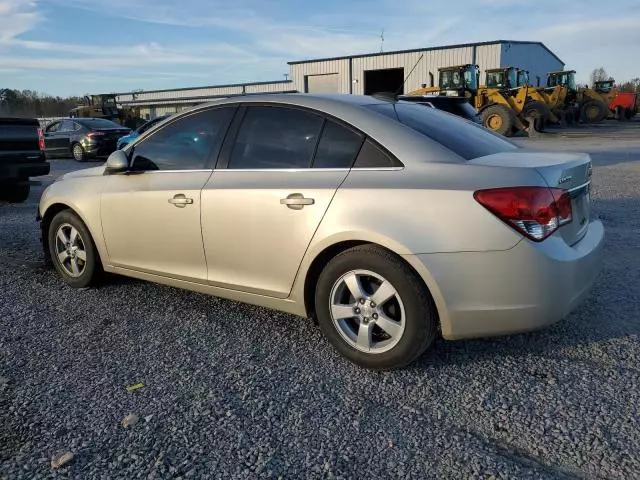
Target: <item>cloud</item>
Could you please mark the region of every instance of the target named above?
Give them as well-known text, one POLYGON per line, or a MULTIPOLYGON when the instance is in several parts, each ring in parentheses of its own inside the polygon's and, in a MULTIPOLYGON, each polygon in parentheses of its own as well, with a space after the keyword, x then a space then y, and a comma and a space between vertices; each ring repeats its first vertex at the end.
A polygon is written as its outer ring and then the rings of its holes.
POLYGON ((40 21, 40 16, 37 11, 35 2, 28 0, 2 0, 0 3, 0 45, 10 41, 21 34, 31 30, 40 21))
POLYGON ((611 74, 621 79, 638 75, 629 59, 640 56, 640 13, 636 0, 617 0, 615 8, 594 19, 591 12, 602 3, 597 0, 582 0, 578 9, 575 2, 562 3, 555 0, 537 0, 535 4, 522 0, 461 0, 450 9, 422 0, 405 0, 399 9, 396 0, 355 0, 339 3, 335 0, 304 4, 292 1, 223 0, 50 0, 37 2, 28 0, 0 0, 0 71, 17 78, 30 72, 45 72, 71 86, 104 80, 119 86, 131 81, 162 87, 191 85, 190 79, 207 78, 207 83, 265 80, 275 74, 277 79, 287 69, 286 61, 374 52, 381 48, 380 32, 384 29, 384 51, 489 40, 504 39, 542 41, 585 78, 591 69, 603 64, 611 74), (103 18, 118 22, 125 20, 139 22, 140 33, 135 44, 118 44, 117 35, 102 44, 97 35, 82 42, 67 35, 66 42, 39 35, 39 24, 56 27, 53 14, 61 9, 82 11, 85 18, 94 18, 97 26, 103 18))

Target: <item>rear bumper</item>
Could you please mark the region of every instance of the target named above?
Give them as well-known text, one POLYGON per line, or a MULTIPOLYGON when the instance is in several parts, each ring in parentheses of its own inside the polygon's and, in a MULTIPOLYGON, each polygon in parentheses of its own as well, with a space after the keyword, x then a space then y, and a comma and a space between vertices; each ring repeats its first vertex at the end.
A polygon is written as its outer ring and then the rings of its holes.
POLYGON ((604 231, 602 222, 592 221, 585 237, 575 245, 569 247, 558 234, 539 244, 524 239, 510 250, 491 252, 471 252, 439 254, 411 255, 407 258, 430 285, 440 316, 443 337, 447 339, 458 339, 501 335, 535 330, 553 324, 566 316, 582 302, 592 287, 602 266, 604 231))
POLYGON ((36 162, 25 162, 6 164, 0 164, 0 181, 13 180, 25 180, 31 177, 35 177, 49 174, 50 170, 50 164, 43 159, 44 160, 36 162))

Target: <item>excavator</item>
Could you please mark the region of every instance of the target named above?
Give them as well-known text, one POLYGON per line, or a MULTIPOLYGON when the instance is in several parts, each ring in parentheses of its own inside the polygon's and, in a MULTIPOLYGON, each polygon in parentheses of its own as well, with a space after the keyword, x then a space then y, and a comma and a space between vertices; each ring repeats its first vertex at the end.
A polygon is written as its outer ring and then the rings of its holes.
POLYGON ((547 84, 547 88, 564 87, 567 91, 563 104, 565 108, 574 110, 576 119, 584 123, 597 123, 607 118, 609 111, 609 105, 618 93, 613 81, 596 82, 594 88, 584 87, 578 88, 575 79, 575 70, 569 71, 556 71, 548 73, 547 84))
POLYGON ((485 85, 479 87, 479 65, 466 64, 457 66, 441 68, 438 70, 439 80, 439 86, 427 86, 423 84, 421 88, 410 92, 409 95, 435 95, 462 96, 467 97, 472 106, 478 110, 481 116, 485 127, 506 136, 511 136, 518 131, 525 130, 528 123, 528 118, 546 116, 548 109, 544 103, 529 99, 528 86, 518 87, 518 69, 511 67, 486 70, 485 85))

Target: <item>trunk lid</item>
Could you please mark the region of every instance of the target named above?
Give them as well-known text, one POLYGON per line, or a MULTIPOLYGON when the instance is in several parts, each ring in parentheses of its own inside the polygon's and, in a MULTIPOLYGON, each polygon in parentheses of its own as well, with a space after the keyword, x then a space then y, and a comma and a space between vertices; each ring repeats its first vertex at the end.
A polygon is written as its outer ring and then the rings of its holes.
POLYGON ((468 164, 500 167, 505 168, 526 168, 535 169, 545 181, 549 187, 560 188, 569 192, 571 197, 573 219, 570 223, 561 227, 558 231, 569 245, 577 243, 587 232, 590 219, 590 186, 592 170, 591 158, 588 154, 578 153, 559 153, 512 151, 482 157, 471 160, 468 164))
POLYGON ((132 132, 130 129, 116 128, 97 128, 92 131, 100 132, 104 133, 103 139, 116 140, 123 136, 127 135, 132 132))

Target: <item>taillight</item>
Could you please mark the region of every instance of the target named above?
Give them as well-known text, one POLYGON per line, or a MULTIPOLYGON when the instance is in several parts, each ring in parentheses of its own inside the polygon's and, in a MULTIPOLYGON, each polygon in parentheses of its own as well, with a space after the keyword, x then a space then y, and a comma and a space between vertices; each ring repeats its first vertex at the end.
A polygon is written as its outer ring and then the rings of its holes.
POLYGON ((557 188, 537 187, 512 187, 483 190, 475 192, 474 197, 477 201, 503 221, 530 239, 536 241, 541 241, 554 233, 559 227, 572 221, 572 208, 570 195, 565 190, 557 188))
POLYGON ((39 128, 37 129, 38 135, 39 149, 41 150, 45 150, 45 144, 43 132, 42 128, 39 128))
POLYGON ((100 136, 105 135, 105 132, 99 131, 91 131, 87 133, 88 138, 89 137, 100 136))

